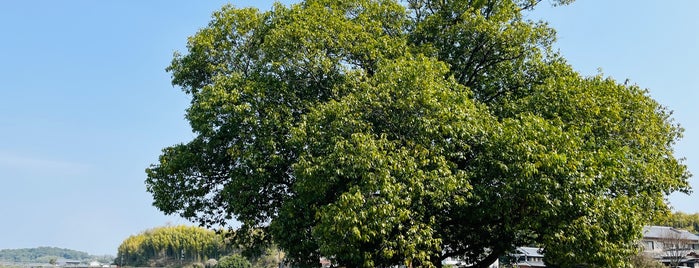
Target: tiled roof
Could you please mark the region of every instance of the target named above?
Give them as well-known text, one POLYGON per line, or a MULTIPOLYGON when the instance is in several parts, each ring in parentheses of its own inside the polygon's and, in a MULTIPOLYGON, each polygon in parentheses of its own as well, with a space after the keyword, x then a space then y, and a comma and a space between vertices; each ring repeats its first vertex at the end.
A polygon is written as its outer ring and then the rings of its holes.
POLYGON ((543 257, 544 255, 540 252, 541 250, 540 248, 532 247, 518 247, 517 249, 521 254, 532 257, 543 257))
POLYGON ((643 234, 644 238, 679 238, 694 241, 699 241, 699 236, 698 236, 687 231, 665 226, 645 226, 643 229, 643 234))

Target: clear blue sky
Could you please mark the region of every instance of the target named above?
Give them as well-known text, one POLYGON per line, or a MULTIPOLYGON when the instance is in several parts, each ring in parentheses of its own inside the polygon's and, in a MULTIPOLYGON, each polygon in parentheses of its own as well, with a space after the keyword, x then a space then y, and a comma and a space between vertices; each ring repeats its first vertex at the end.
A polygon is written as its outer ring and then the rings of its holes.
MULTIPOLYGON (((185 94, 170 85, 170 75, 164 71, 176 50, 183 51, 187 37, 208 23, 211 13, 227 1, 13 1, 4 3, 0 13, 0 129, 0 249, 54 246, 86 251, 93 254, 116 254, 117 247, 128 236, 153 227, 187 222, 176 217, 166 217, 150 205, 152 201, 144 186, 145 168, 156 161, 161 148, 193 138, 183 115, 189 99, 185 94)), ((699 113, 699 45, 699 22, 695 17, 699 2, 694 0, 680 0, 671 2, 618 0, 608 1, 581 0, 573 5, 552 9, 544 6, 529 17, 547 19, 559 32, 558 48, 582 74, 595 75, 598 68, 621 81, 627 78, 643 87, 650 88, 652 96, 675 112, 675 118, 686 128, 685 137, 677 146, 677 155, 685 157, 691 170, 699 173, 699 126, 695 117, 699 113)), ((670 200, 676 209, 691 213, 699 212, 697 195, 672 195, 670 200)), ((272 1, 233 1, 236 6, 256 6, 268 10, 272 1)), ((691 183, 697 188, 696 178, 691 183)))

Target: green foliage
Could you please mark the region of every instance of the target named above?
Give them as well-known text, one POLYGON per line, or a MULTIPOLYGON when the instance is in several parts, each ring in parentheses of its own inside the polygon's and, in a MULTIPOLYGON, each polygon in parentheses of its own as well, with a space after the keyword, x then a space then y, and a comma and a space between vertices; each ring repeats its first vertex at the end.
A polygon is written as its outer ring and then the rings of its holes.
POLYGON ((217 265, 217 268, 251 268, 252 266, 250 262, 244 257, 238 254, 232 254, 234 255, 230 255, 222 257, 219 261, 217 265))
POLYGON ((120 265, 127 266, 169 266, 182 263, 198 263, 203 262, 211 258, 216 258, 229 254, 232 250, 223 242, 224 237, 213 231, 198 227, 184 226, 170 226, 151 229, 137 235, 133 235, 124 240, 118 249, 118 254, 115 262, 120 265))
MULTIPOLYGON (((234 237, 259 257, 263 249, 254 245, 278 244, 296 266, 317 266, 321 255, 347 267, 373 267, 399 264, 432 267, 448 257, 457 257, 482 268, 519 245, 541 244, 550 265, 560 267, 583 265, 620 268, 628 264, 643 225, 668 212, 664 197, 671 192, 689 192, 687 167, 673 155, 672 147, 683 131, 672 120, 669 111, 650 98, 648 91, 599 76, 582 78, 552 48, 556 32, 544 23, 525 19, 538 0, 452 1, 409 0, 406 7, 396 0, 308 0, 288 7, 278 4, 268 12, 224 6, 203 29, 189 39, 186 54, 176 54, 169 68, 174 82, 193 98, 186 114, 196 136, 191 142, 165 148, 158 162, 147 169, 146 189, 154 195, 154 205, 167 214, 175 213, 206 226, 228 225, 235 218, 244 224, 234 237)), ((554 1, 565 5, 569 0, 554 1)))

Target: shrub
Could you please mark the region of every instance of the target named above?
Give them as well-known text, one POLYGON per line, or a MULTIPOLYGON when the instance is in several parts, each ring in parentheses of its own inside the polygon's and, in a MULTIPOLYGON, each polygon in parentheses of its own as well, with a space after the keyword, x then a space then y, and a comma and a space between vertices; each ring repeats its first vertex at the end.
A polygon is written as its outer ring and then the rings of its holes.
POLYGON ((232 254, 234 255, 230 255, 223 257, 218 261, 217 268, 251 268, 251 264, 247 259, 242 256, 238 254, 232 254))

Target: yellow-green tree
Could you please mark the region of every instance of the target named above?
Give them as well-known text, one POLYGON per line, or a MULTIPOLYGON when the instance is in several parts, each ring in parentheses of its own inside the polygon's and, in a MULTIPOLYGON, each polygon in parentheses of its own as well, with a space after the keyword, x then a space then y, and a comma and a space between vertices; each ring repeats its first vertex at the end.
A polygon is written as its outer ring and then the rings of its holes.
POLYGON ((124 240, 118 249, 118 254, 116 260, 117 264, 128 266, 163 266, 180 263, 204 262, 210 258, 216 259, 227 254, 231 253, 231 249, 223 243, 223 236, 213 231, 198 227, 179 225, 181 226, 170 226, 151 229, 137 235, 133 235, 124 240))

